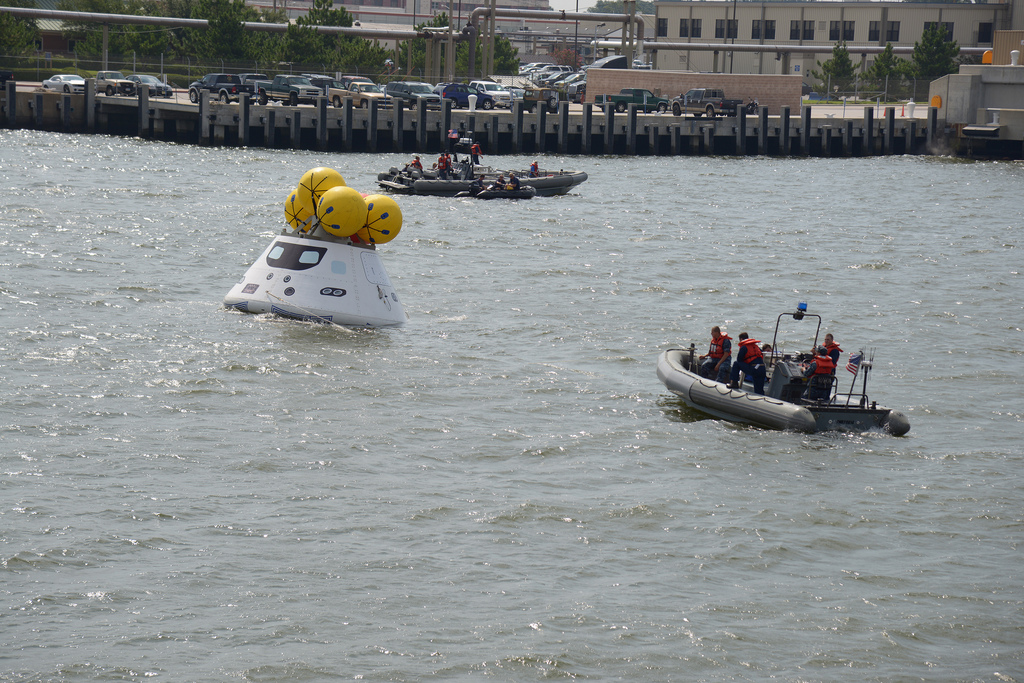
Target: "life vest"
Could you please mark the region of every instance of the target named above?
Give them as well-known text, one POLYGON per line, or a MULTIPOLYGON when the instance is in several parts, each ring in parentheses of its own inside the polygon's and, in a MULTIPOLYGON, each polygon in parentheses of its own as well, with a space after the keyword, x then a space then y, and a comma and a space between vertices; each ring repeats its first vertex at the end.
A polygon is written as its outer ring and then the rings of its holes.
POLYGON ((760 341, 755 339, 748 338, 740 341, 739 345, 746 349, 744 362, 753 365, 763 362, 763 354, 759 347, 760 341))
POLYGON ((450 165, 449 157, 446 155, 442 155, 438 160, 438 169, 449 169, 450 165))
POLYGON ((831 354, 832 350, 837 350, 841 354, 843 350, 840 347, 837 343, 833 342, 825 344, 828 353, 831 354))
POLYGON ((480 146, 476 143, 473 143, 471 147, 471 154, 477 156, 481 155, 481 150, 480 146))
POLYGON ((420 161, 415 159, 410 164, 413 168, 417 169, 422 170, 422 165, 420 161))
POLYGON ((727 340, 731 340, 730 336, 722 334, 717 340, 712 340, 710 346, 708 356, 717 360, 722 358, 725 354, 723 349, 724 341, 727 340))
POLYGON ((535 177, 537 176, 539 172, 539 168, 537 163, 536 162, 530 165, 530 173, 531 177, 535 177))
POLYGON ((834 374, 836 365, 829 355, 817 355, 813 357, 816 365, 814 376, 821 375, 830 375, 834 374))

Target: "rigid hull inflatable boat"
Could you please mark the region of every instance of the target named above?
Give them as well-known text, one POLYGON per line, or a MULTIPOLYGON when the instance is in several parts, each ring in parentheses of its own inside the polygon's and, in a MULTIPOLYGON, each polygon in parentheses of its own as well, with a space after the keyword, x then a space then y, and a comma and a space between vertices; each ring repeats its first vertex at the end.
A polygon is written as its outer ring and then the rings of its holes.
MULTIPOLYGON (((788 355, 778 352, 778 320, 770 354, 766 352, 764 358, 767 375, 764 395, 755 393, 750 378, 745 378, 738 388, 700 376, 698 356, 695 345, 667 350, 660 354, 657 363, 657 375, 666 387, 692 408, 721 419, 769 428, 804 432, 881 430, 896 436, 906 434, 910 428, 909 419, 899 411, 880 406, 869 400, 866 392, 867 376, 871 368, 871 361, 860 360, 864 354, 857 355, 854 385, 859 373, 863 380, 862 391, 838 392, 835 377, 827 398, 813 401, 803 397, 808 383, 804 375, 804 364, 812 358, 809 354, 788 355)), ((794 314, 784 313, 778 317, 790 316, 798 321, 806 317, 817 318, 820 332, 820 317, 806 313, 805 303, 794 314)), ((814 347, 818 346, 815 332, 814 347)), ((848 368, 855 363, 852 357, 848 368)))

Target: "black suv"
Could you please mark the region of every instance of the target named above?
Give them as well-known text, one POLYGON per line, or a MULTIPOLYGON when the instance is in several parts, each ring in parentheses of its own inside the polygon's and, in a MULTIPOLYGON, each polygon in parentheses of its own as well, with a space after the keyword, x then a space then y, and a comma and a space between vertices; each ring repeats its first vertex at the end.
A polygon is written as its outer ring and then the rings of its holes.
POLYGON ((385 88, 385 94, 392 98, 397 108, 407 103, 409 109, 415 109, 420 101, 426 101, 428 106, 435 105, 439 107, 441 103, 441 97, 433 91, 430 85, 422 82, 396 81, 387 84, 385 88))
POLYGON ((222 102, 237 101, 240 93, 245 91, 237 74, 214 73, 205 75, 202 79, 190 83, 188 91, 191 103, 199 103, 199 90, 207 89, 222 102))

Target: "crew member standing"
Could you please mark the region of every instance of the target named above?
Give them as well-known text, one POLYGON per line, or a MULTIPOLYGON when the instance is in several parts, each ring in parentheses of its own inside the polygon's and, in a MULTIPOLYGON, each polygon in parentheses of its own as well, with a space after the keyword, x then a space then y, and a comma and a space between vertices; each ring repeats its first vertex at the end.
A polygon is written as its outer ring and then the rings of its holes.
POLYGON ((824 341, 824 345, 826 348, 829 356, 831 357, 834 364, 838 366, 840 354, 843 352, 838 344, 834 342, 833 334, 829 333, 825 335, 824 341))
POLYGON ((807 398, 812 401, 827 400, 830 396, 836 366, 824 345, 817 347, 816 354, 811 362, 804 371, 804 377, 809 378, 807 392, 807 398))
POLYGON ((443 180, 448 180, 451 167, 451 161, 449 155, 446 153, 442 153, 438 159, 437 165, 439 178, 443 180))
POLYGON ((745 331, 738 336, 739 348, 736 361, 732 366, 730 377, 731 381, 730 388, 739 389, 739 376, 740 370, 753 381, 754 392, 758 394, 764 394, 764 384, 766 377, 766 369, 763 357, 763 353, 759 347, 760 341, 749 337, 745 331))
POLYGON ((481 162, 481 149, 478 143, 473 142, 471 146, 472 163, 475 165, 479 165, 481 162))

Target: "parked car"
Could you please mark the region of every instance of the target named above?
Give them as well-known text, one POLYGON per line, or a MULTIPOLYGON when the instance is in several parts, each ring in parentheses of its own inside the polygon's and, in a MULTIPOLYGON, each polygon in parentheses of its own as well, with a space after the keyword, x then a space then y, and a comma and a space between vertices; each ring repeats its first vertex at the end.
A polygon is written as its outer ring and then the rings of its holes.
POLYGON ((556 112, 558 107, 559 97, 558 91, 550 88, 529 88, 525 90, 523 98, 524 108, 528 111, 532 112, 537 106, 545 106, 549 112, 556 112))
POLYGON ((148 75, 132 74, 126 78, 133 82, 137 90, 144 86, 148 87, 149 97, 173 97, 173 89, 166 83, 162 82, 154 76, 148 75))
POLYGON ((341 99, 335 101, 332 95, 332 101, 336 107, 341 107, 341 100, 345 97, 351 97, 355 106, 362 108, 369 108, 372 101, 376 100, 378 103, 378 107, 390 105, 391 99, 384 91, 381 87, 373 83, 358 81, 353 81, 347 89, 342 91, 341 99))
POLYGON ((237 74, 213 73, 206 75, 202 78, 191 83, 188 90, 189 98, 192 103, 198 103, 200 90, 208 90, 222 102, 237 101, 240 93, 245 91, 237 74))
POLYGON ((119 95, 133 95, 135 92, 135 83, 126 78, 120 71, 98 71, 96 75, 95 88, 97 93, 103 93, 108 96, 119 95))
POLYGON ((354 82, 373 83, 373 81, 369 78, 361 76, 345 75, 338 79, 341 83, 343 88, 348 89, 354 82))
POLYGON ((525 93, 525 89, 521 87, 515 86, 508 86, 507 89, 511 97, 512 102, 519 101, 523 100, 525 93))
POLYGON ((496 82, 485 80, 470 81, 470 86, 476 88, 478 92, 485 93, 492 97, 496 107, 502 107, 511 108, 512 104, 512 95, 506 87, 496 82))
POLYGON ((328 99, 336 108, 340 108, 346 95, 346 90, 341 81, 329 76, 320 74, 301 74, 309 80, 311 84, 319 88, 328 99))
POLYGON ((55 75, 42 82, 42 87, 47 90, 76 94, 85 92, 85 80, 80 76, 72 74, 55 75))
POLYGON ((493 97, 486 93, 478 91, 476 88, 464 83, 450 83, 444 84, 439 94, 444 99, 450 100, 454 108, 464 107, 469 108, 469 95, 475 95, 477 99, 476 105, 482 109, 487 110, 493 109, 495 105, 493 97))
POLYGON ((407 105, 409 109, 415 109, 419 101, 425 101, 428 106, 440 106, 442 97, 433 91, 430 85, 424 82, 406 81, 394 81, 387 84, 384 92, 393 99, 396 107, 407 105))
POLYGON ((265 105, 270 101, 278 101, 286 103, 291 106, 296 106, 300 103, 316 104, 318 98, 324 95, 321 89, 310 82, 309 77, 284 74, 279 74, 271 81, 258 81, 254 82, 257 92, 257 100, 260 105, 265 105))
POLYGON ((525 76, 531 74, 541 68, 548 66, 554 66, 550 63, 538 62, 535 63, 529 63, 521 67, 519 71, 519 76, 525 76))
POLYGON ((572 68, 566 65, 556 65, 552 64, 541 68, 529 74, 530 78, 537 84, 540 85, 543 79, 555 73, 570 73, 574 71, 572 68))
POLYGON ((241 93, 242 92, 248 93, 250 97, 254 97, 257 93, 256 82, 270 80, 266 74, 260 73, 240 73, 238 75, 242 85, 241 93))

